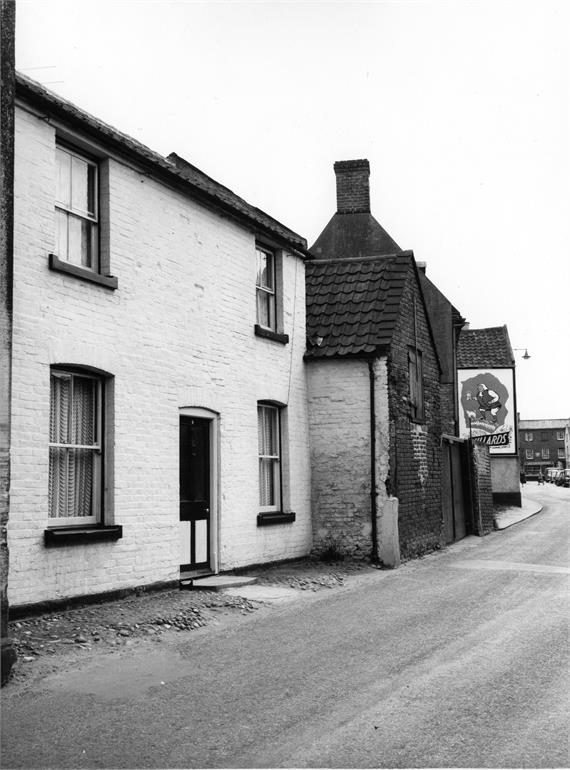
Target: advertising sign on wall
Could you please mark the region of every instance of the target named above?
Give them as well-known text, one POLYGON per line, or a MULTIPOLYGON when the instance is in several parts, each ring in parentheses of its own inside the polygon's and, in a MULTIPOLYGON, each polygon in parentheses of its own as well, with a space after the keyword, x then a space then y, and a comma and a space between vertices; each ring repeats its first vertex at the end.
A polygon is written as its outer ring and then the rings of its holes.
POLYGON ((489 446, 491 454, 517 454, 517 437, 515 427, 516 411, 514 385, 514 371, 511 367, 503 369, 458 369, 458 390, 460 433, 461 438, 471 438, 475 441, 489 446))

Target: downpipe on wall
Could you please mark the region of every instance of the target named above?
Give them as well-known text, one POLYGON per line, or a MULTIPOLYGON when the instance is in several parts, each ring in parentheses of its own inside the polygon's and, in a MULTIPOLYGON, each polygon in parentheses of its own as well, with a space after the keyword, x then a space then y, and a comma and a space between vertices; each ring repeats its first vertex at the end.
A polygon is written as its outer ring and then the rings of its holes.
POLYGON ((372 562, 379 562, 378 549, 377 508, 377 499, 378 495, 376 473, 376 416, 375 393, 374 359, 368 359, 370 394, 370 487, 371 509, 372 543, 372 562))

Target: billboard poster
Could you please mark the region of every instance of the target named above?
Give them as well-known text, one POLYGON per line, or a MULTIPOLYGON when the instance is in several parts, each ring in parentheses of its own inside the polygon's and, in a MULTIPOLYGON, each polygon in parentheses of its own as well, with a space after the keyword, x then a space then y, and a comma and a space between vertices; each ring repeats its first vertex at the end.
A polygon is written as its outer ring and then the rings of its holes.
POLYGON ((471 438, 478 443, 483 443, 489 446, 491 454, 517 454, 517 439, 515 427, 516 409, 514 387, 514 368, 503 369, 458 369, 458 391, 460 434, 462 438, 471 438))

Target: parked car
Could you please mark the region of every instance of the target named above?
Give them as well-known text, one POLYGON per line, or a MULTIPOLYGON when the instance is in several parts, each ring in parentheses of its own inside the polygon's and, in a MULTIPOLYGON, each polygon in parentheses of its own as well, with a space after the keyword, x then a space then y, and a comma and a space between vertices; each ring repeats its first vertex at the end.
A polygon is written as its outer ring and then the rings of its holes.
POLYGON ((558 470, 559 469, 551 467, 546 469, 545 477, 546 481, 550 483, 554 481, 555 475, 558 470))
POLYGON ((570 487, 570 469, 564 469, 560 470, 555 479, 555 484, 559 486, 570 487))

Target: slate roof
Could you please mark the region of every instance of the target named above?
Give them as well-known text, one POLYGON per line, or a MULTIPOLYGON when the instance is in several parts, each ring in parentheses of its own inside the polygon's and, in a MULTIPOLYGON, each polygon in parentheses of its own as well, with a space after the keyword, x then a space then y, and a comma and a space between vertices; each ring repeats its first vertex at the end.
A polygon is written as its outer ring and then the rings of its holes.
POLYGON ((336 212, 310 249, 311 254, 317 259, 341 259, 349 255, 353 257, 363 257, 373 255, 392 255, 403 251, 386 231, 370 213, 340 213, 336 212))
POLYGON ((253 206, 191 164, 173 153, 167 159, 144 145, 50 91, 40 84, 20 73, 16 73, 16 97, 33 104, 37 108, 65 122, 109 148, 134 161, 141 167, 163 181, 172 184, 204 205, 231 216, 254 231, 265 233, 287 247, 304 256, 308 255, 306 240, 302 237, 259 209, 253 206))
POLYGON ((515 362, 506 326, 477 329, 462 329, 460 333, 457 352, 457 368, 497 368, 514 366, 515 362))
POLYGON ((403 289, 414 257, 409 252, 391 256, 337 259, 333 260, 311 260, 306 263, 307 331, 308 346, 305 358, 312 359, 351 356, 365 356, 384 353, 390 344, 398 316, 403 289), (322 338, 322 342, 317 344, 318 338, 322 338))

